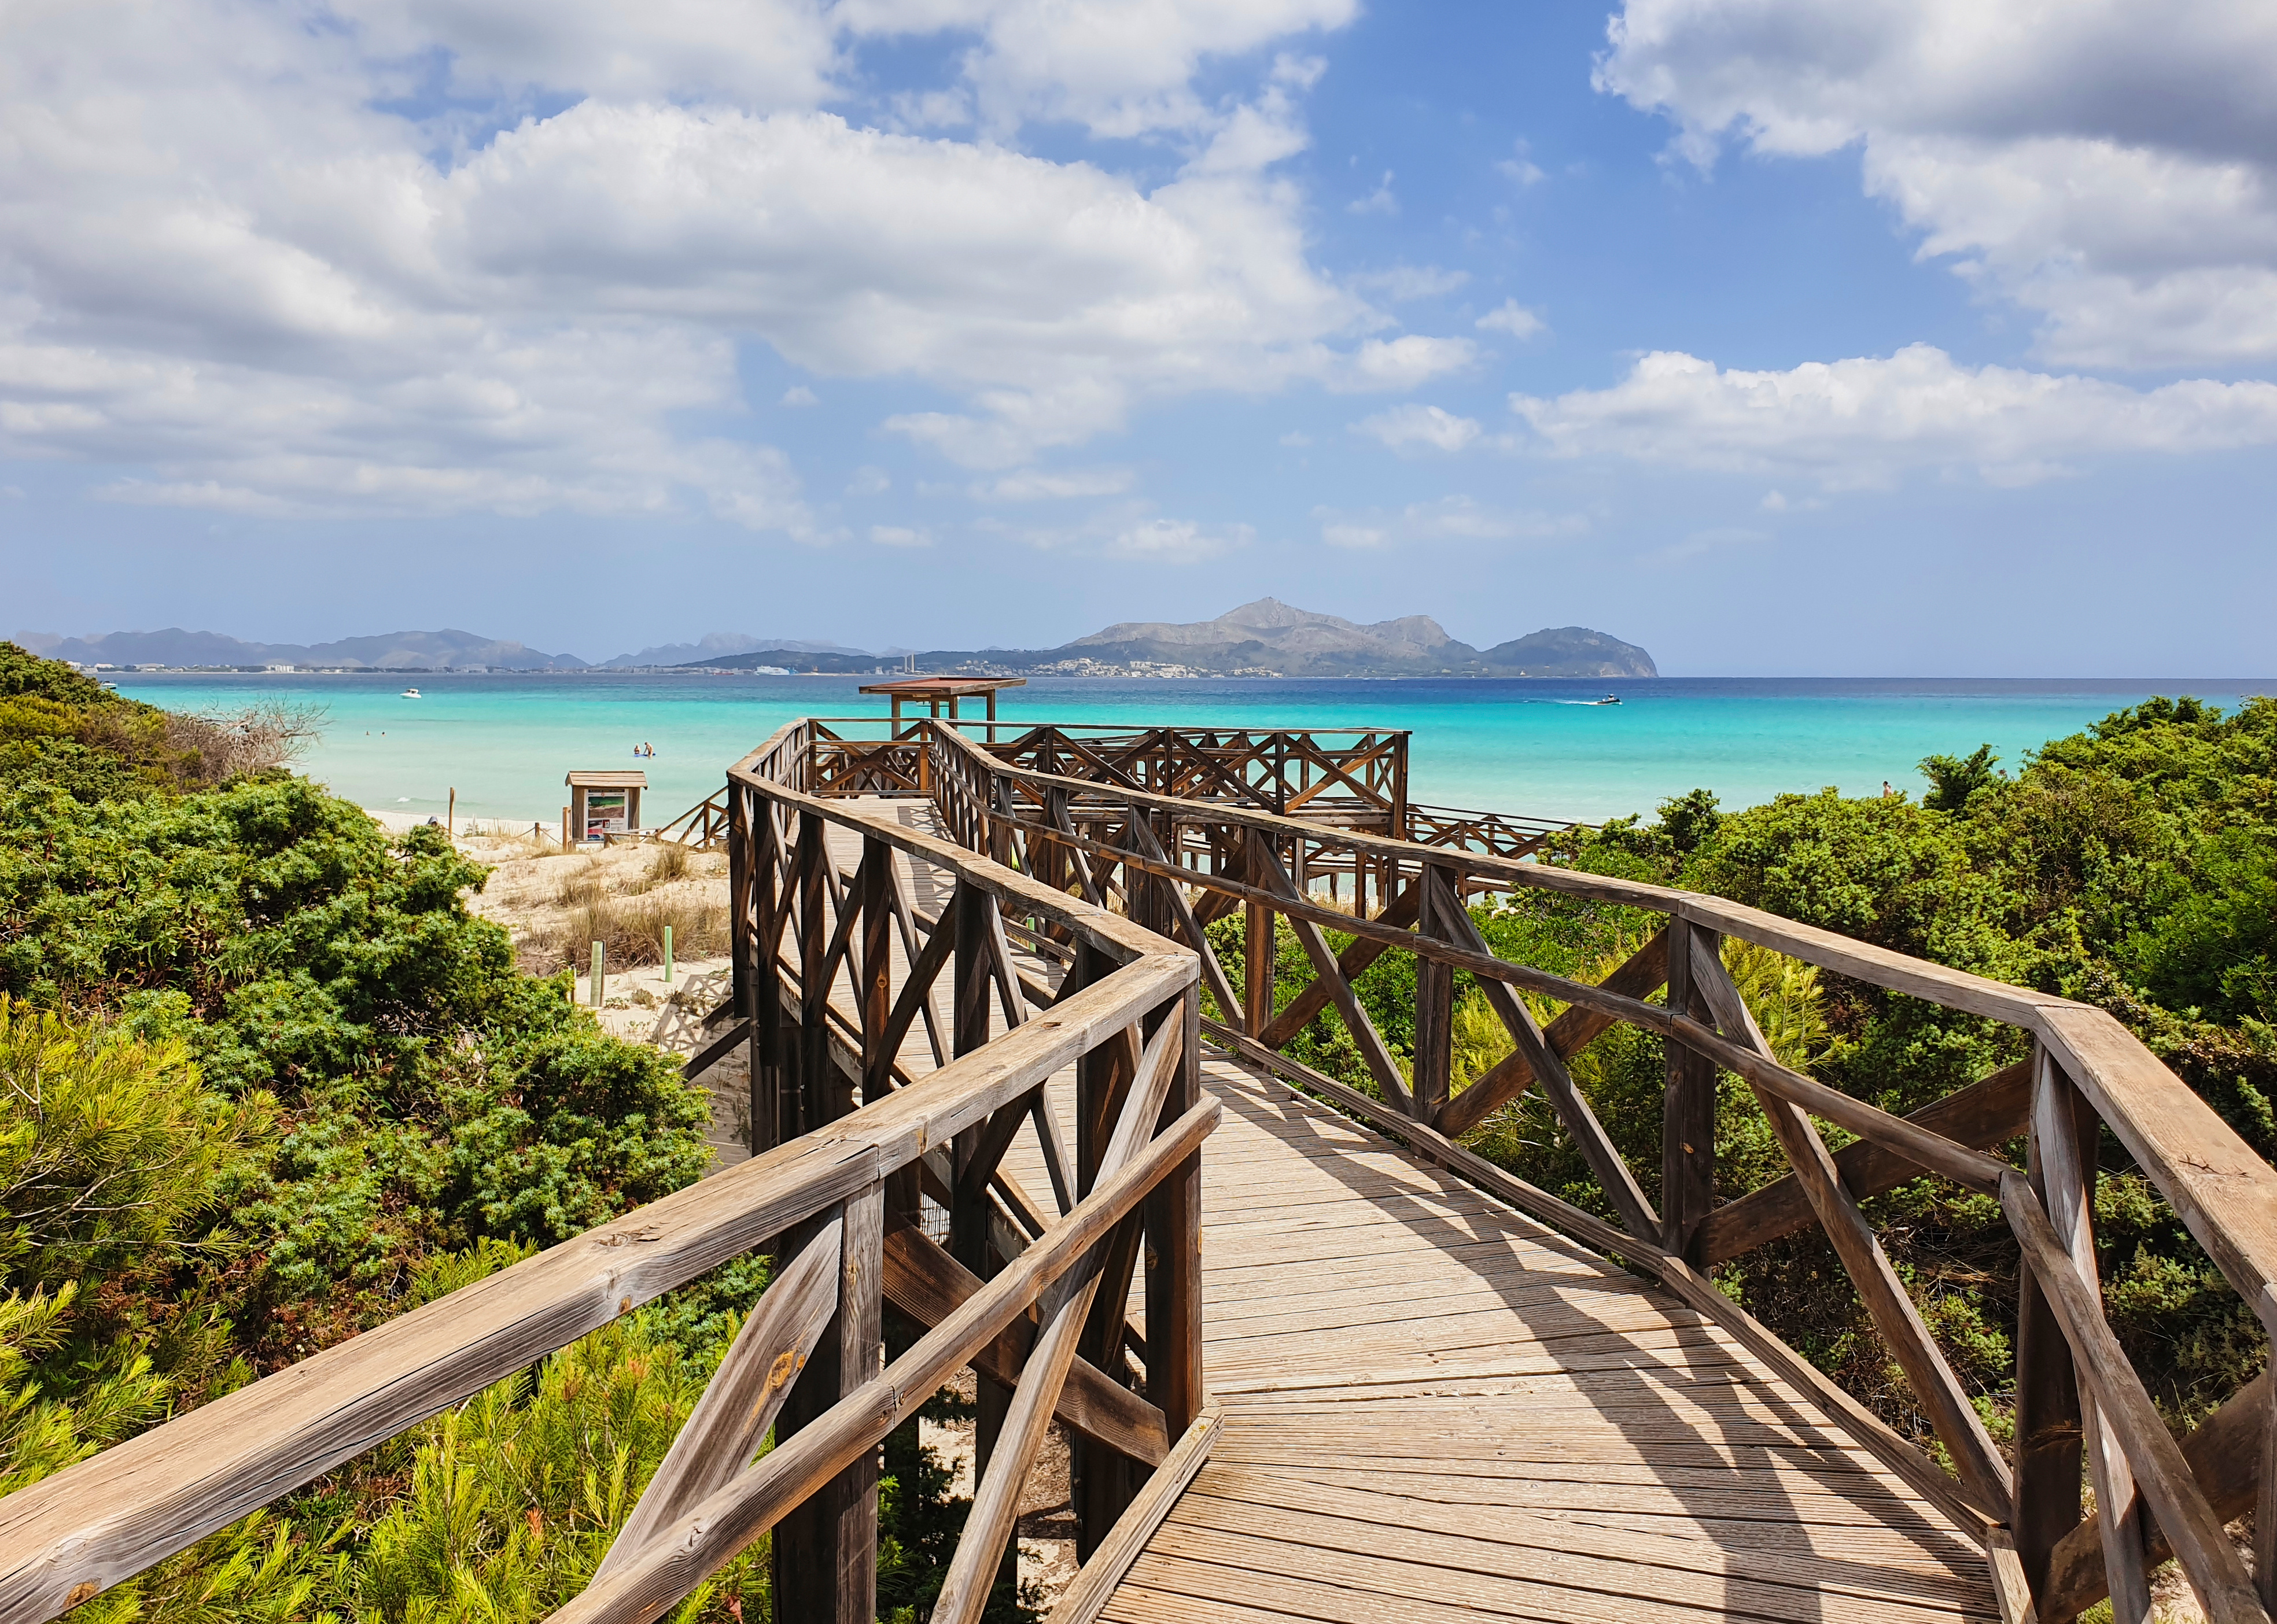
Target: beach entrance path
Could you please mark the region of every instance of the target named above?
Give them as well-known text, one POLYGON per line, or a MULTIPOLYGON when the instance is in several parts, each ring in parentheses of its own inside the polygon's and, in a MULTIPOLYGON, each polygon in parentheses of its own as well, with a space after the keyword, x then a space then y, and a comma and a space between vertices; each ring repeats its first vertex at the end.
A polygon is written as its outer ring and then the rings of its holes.
MULTIPOLYGON (((1099 1615, 1125 1624, 1419 1624, 1496 1618, 1655 1624, 1724 1617, 1779 1621, 1998 1620, 1983 1553, 1921 1496, 1817 1417, 1812 1408, 1725 1334, 1668 1294, 1279 1082, 1214 1055, 1202 1070, 1226 1115, 1204 1152, 1203 1317, 1207 1385, 1224 1425, 1207 1462, 1149 1540, 1099 1615)), ((1024 1129, 1003 1165, 1024 1188, 1049 1196, 1039 1142, 1024 1129)), ((859 808, 932 831, 929 803, 864 801, 859 808)), ((940 904, 924 864, 911 864, 913 901, 928 914, 940 904)), ((900 1057, 913 1076, 933 1065, 919 1028, 900 1057)), ((1059 1120, 1072 1121, 1072 1079, 1054 1084, 1059 1120)), ((1023 952, 1023 974, 1056 981, 1056 965, 1023 952)), ((833 828, 846 871, 860 855, 850 833, 833 828)))

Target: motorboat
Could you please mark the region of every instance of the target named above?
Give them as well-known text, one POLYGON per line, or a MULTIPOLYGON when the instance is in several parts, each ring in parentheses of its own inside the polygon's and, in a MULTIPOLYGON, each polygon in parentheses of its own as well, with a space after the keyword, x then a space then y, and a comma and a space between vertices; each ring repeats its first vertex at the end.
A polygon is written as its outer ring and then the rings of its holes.
POLYGON ((1617 705, 1622 702, 1618 696, 1609 694, 1596 701, 1588 702, 1596 705, 1617 705))
POLYGON ((420 691, 416 687, 410 687, 402 691, 400 697, 410 699, 416 699, 422 697, 420 691))

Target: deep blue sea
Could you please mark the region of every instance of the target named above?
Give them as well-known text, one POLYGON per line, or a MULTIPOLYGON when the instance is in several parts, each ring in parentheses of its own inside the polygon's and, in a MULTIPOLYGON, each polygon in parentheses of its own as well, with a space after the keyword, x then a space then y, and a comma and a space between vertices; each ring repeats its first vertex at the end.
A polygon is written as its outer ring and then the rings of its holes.
MULTIPOLYGON (((1114 680, 1053 678, 1002 695, 1003 720, 1411 729, 1411 794, 1418 801, 1590 821, 1641 810, 1697 785, 1715 791, 1727 808, 1832 785, 1849 795, 1923 788, 1915 764, 1929 753, 1962 754, 1989 741, 2012 770, 2041 744, 2154 694, 2191 694, 2228 709, 2245 694, 2277 692, 2277 679, 1658 679, 1618 680, 1114 680), (1587 702, 1618 692, 1618 707, 1587 702)), ((659 823, 719 788, 725 766, 797 716, 882 716, 885 702, 856 693, 864 678, 619 675, 218 676, 118 673, 121 691, 170 709, 225 711, 270 695, 323 706, 324 734, 301 765, 341 794, 375 809, 439 815, 454 787, 460 816, 557 820, 568 770, 641 767, 650 777, 644 821, 659 823), (633 758, 640 741, 654 743, 653 759, 633 758), (400 697, 408 680, 422 697, 400 697)))

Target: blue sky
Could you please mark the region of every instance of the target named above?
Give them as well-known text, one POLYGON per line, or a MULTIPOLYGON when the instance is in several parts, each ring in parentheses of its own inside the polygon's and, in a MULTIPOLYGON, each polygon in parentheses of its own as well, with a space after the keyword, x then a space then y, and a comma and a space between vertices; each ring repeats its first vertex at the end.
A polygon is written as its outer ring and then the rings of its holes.
POLYGON ((1424 612, 1481 647, 1547 625, 1584 623, 1647 645, 1671 674, 2269 674, 2277 482, 2277 21, 2230 4, 2129 9, 2005 0, 1632 0, 1626 4, 1367 6, 1344 0, 339 0, 338 4, 82 0, 9 8, 0 46, 0 628, 81 633, 176 624, 281 641, 451 624, 593 657, 720 630, 924 647, 1054 643, 1120 618, 1202 618, 1263 593, 1361 620, 1424 612))

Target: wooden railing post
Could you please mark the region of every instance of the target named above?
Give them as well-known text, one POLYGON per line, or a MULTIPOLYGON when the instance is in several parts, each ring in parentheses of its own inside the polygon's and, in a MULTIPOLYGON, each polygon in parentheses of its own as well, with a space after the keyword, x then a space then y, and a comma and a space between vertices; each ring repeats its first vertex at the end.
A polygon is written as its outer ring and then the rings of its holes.
POLYGON ((798 933, 801 1002, 793 1119, 781 1125, 790 1136, 811 1132, 831 1119, 829 1102, 835 1093, 826 1013, 830 989, 825 975, 830 916, 827 899, 831 887, 824 819, 812 812, 801 812, 795 853, 793 879, 798 899, 794 919, 798 933))
MULTIPOLYGON (((781 1142, 781 1097, 786 1054, 783 987, 775 960, 782 930, 781 914, 788 901, 780 874, 781 844, 773 806, 744 786, 735 786, 735 805, 742 810, 743 830, 731 841, 731 850, 744 853, 743 874, 752 893, 751 921, 737 962, 750 988, 750 1148, 755 1156, 781 1142)), ((746 911, 738 900, 733 911, 741 917, 746 911)))
MULTIPOLYGON (((1108 1139, 1136 1070, 1137 1046, 1121 1033, 1087 1052, 1077 1066, 1077 1192, 1079 1197, 1089 1193, 1099 1173, 1108 1139)), ((1077 1519, 1078 1559, 1085 1559, 1129 1502, 1143 1476, 1142 1468, 1118 1453, 1090 1440, 1076 1440, 1071 1448, 1072 1499, 1077 1519)), ((1132 1251, 1129 1246, 1110 1246, 1108 1270, 1078 1345, 1079 1355, 1114 1379, 1123 1381, 1127 1366, 1121 1343, 1132 1251), (1114 1287, 1118 1272, 1123 1285, 1119 1294, 1114 1287)), ((1062 990, 1087 987, 1112 973, 1113 964, 1089 944, 1079 941, 1062 990)))
MULTIPOLYGON (((1205 1398, 1202 1370, 1200 1252, 1201 1171, 1199 1154, 1182 1165, 1156 1188, 1146 1204, 1146 1302, 1147 1396, 1163 1413, 1168 1434, 1175 1438, 1199 1415, 1205 1398)), ((1161 1121, 1174 1121, 1199 1101, 1200 1045, 1199 988, 1188 988, 1170 1016, 1184 1027, 1179 1069, 1163 1109, 1161 1121)))
MULTIPOLYGON (((777 1522, 773 1537, 773 1616, 826 1624, 872 1624, 876 1615, 875 1576, 879 1476, 878 1453, 871 1450, 777 1522)), ((883 1184, 875 1183, 793 1233, 786 1254, 794 1255, 811 1232, 842 1219, 843 1237, 838 1277, 837 1309, 798 1375, 776 1422, 778 1442, 786 1441, 878 1374, 882 1347, 883 1184)))
MULTIPOLYGON (((2093 1172, 2100 1124, 2045 1048, 2035 1043, 2030 1142, 2033 1187, 2087 1288, 2100 1295, 2092 1230, 2093 1172)), ((2092 1395, 2079 1393, 2075 1380, 2075 1400, 2081 1441, 2073 1452, 2074 1473, 2079 1448, 2084 1449, 2097 1503, 2114 1624, 2149 1624, 2151 1602, 2144 1562, 2143 1515, 2131 1470, 2115 1434, 2099 1416, 2092 1395)), ((2053 1530, 2059 1538, 2069 1525, 2053 1530)))
MULTIPOLYGON (((2020 1564, 2034 1597, 2046 1601, 2050 1558, 2057 1544, 2081 1520, 2082 1409, 2072 1355, 2045 1294, 2031 1270, 2020 1271, 2015 1422, 2016 1514, 2013 1529, 2020 1564)), ((2052 1112, 2045 1125, 2035 1098, 2028 1142, 2028 1173, 2036 1195, 2046 1203, 2048 1170, 2044 1128, 2064 1134, 2076 1144, 2075 1127, 2052 1112)), ((2031 1059, 2035 1096, 2048 1057, 2036 1041, 2031 1059)))
POLYGON ((892 1091, 894 1055, 887 1050, 886 1033, 893 1002, 891 947, 894 911, 892 849, 881 840, 866 837, 852 904, 861 908, 861 939, 857 996, 863 1050, 862 1102, 866 1104, 884 1098, 892 1091))
MULTIPOLYGON (((1451 1085, 1454 971, 1444 962, 1418 955, 1416 965, 1413 1106, 1418 1120, 1435 1121, 1449 1099, 1451 1085)), ((1458 925, 1446 916, 1448 910, 1461 908, 1459 877, 1454 870, 1437 865, 1425 865, 1420 874, 1420 934, 1443 941, 1458 940, 1458 925)))
MULTIPOLYGON (((1254 899, 1244 902, 1244 1010, 1246 1031, 1253 1037, 1260 1036, 1272 1019, 1274 1004, 1274 975, 1276 939, 1274 912, 1254 899)), ((1266 865, 1260 846, 1269 838, 1253 830, 1245 831, 1242 842, 1244 879, 1252 886, 1263 887, 1266 865)))
MULTIPOLYGON (((1662 1192, 1663 1245, 1687 1261, 1695 1261, 1697 1234, 1713 1203, 1717 1074, 1713 1062, 1672 1038, 1666 1039, 1662 1192)), ((1719 950, 1720 936, 1697 928, 1679 915, 1671 917, 1667 973, 1667 1008, 1672 1013, 1712 1021, 1694 987, 1691 946, 1697 940, 1712 958, 1719 950)))

